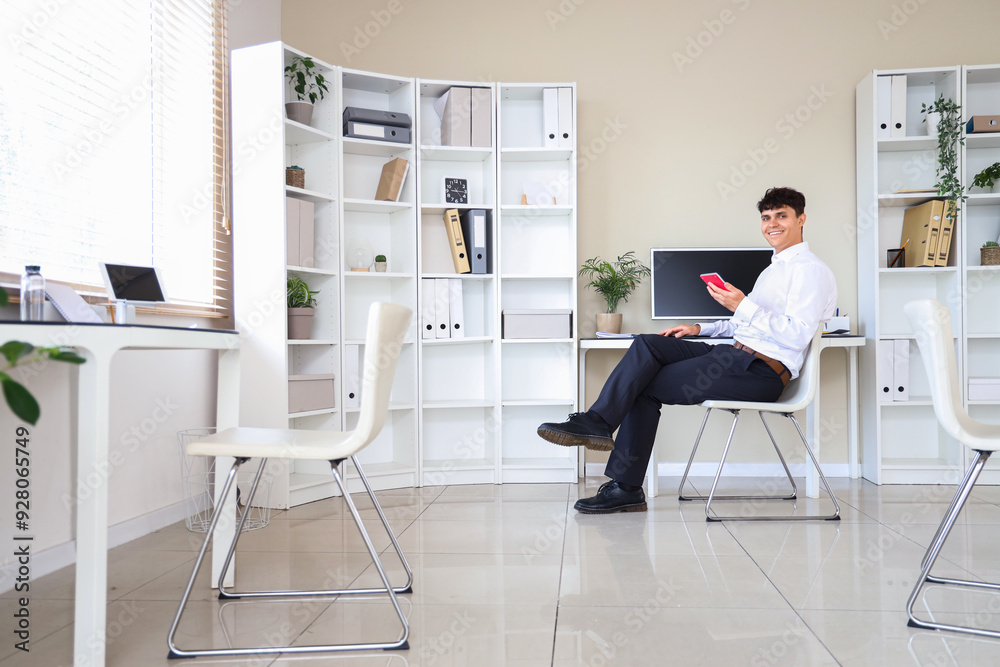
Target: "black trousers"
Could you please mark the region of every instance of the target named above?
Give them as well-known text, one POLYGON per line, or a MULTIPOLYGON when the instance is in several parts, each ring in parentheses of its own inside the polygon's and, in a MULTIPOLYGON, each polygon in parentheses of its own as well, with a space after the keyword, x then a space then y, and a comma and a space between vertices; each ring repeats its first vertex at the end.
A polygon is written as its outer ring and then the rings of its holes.
POLYGON ((691 405, 710 399, 771 402, 779 398, 784 387, 780 377, 764 362, 751 354, 728 345, 715 345, 652 334, 645 334, 636 338, 605 384, 597 400, 589 409, 619 431, 605 471, 606 476, 627 485, 641 485, 653 447, 662 404, 691 405))

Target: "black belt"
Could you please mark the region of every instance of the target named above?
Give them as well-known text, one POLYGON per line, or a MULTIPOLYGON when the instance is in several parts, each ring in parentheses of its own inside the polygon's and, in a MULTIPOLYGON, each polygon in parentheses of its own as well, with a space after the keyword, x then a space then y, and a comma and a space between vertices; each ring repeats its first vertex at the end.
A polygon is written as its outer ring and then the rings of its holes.
POLYGON ((782 382, 783 386, 786 385, 791 378, 790 372, 782 362, 763 354, 737 341, 734 340, 733 347, 747 352, 762 360, 778 375, 782 382))

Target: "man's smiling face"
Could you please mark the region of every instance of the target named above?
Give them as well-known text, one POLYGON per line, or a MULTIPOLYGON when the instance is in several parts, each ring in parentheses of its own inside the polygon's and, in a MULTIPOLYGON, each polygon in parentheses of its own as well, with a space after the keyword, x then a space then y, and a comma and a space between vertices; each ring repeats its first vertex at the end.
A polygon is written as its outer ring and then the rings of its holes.
POLYGON ((761 214, 761 231, 767 241, 776 252, 780 252, 794 245, 803 242, 802 229, 806 219, 805 213, 797 217, 794 209, 787 205, 780 208, 764 210, 761 214))

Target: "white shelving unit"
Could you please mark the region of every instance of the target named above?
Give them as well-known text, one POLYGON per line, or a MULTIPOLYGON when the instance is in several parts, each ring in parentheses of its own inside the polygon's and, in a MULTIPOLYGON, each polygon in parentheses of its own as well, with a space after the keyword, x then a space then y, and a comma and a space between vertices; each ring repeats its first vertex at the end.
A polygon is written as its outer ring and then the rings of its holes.
MULTIPOLYGON (((235 50, 233 56, 235 316, 245 339, 242 355, 241 424, 252 426, 328 429, 354 428, 360 410, 347 400, 349 353, 363 355, 369 304, 385 300, 411 307, 416 317, 401 351, 387 422, 381 434, 360 456, 372 485, 379 489, 441 484, 576 481, 577 451, 545 443, 535 433, 539 422, 561 420, 576 408, 577 335, 558 340, 502 340, 500 319, 503 308, 576 308, 576 149, 542 147, 542 88, 556 84, 503 84, 415 79, 346 69, 317 61, 329 83, 329 93, 316 106, 311 127, 285 119, 283 105, 289 96, 282 69, 299 51, 278 42, 235 50), (433 102, 453 85, 490 89, 491 145, 484 147, 443 147, 433 102), (455 274, 442 218, 447 208, 488 210, 492 274, 455 274), (419 331, 422 278, 457 278, 462 282, 465 337, 423 340, 419 331), (343 137, 342 112, 348 106, 404 112, 414 119, 410 144, 343 137), (285 196, 315 204, 315 266, 287 265, 285 196), (289 276, 298 276, 320 291, 312 339, 287 340, 284 284, 289 276), (335 374, 336 408, 288 413, 288 375, 335 374), (374 200, 383 164, 400 156, 411 165, 398 203, 374 200), (357 239, 368 239, 373 253, 388 256, 385 273, 352 271, 351 250, 357 239), (524 180, 549 184, 558 200, 554 205, 521 206, 524 180), (443 202, 442 181, 447 175, 469 181, 470 204, 453 206, 443 202), (306 169, 305 188, 284 186, 284 168, 294 163, 306 169)), ((335 494, 327 464, 276 462, 268 469, 275 474, 272 505, 282 509, 335 494)))
POLYGON ((576 309, 577 295, 576 141, 571 148, 545 148, 544 142, 542 97, 545 87, 570 87, 573 95, 573 125, 576 129, 576 84, 533 84, 501 83, 497 85, 499 162, 497 186, 500 222, 497 231, 499 254, 499 300, 496 317, 499 324, 503 309, 569 309, 573 311, 572 336, 566 339, 522 340, 500 340, 500 384, 501 436, 499 445, 500 477, 503 482, 572 482, 578 478, 578 451, 574 448, 563 448, 540 439, 535 432, 540 422, 561 421, 577 409, 577 371, 578 343, 576 309), (556 200, 553 204, 521 205, 525 182, 543 183, 556 200))
MULTIPOLYGON (((957 219, 947 267, 886 268, 886 250, 899 246, 904 211, 933 197, 897 191, 935 186, 937 138, 927 136, 920 107, 942 95, 961 104, 963 121, 971 116, 1000 114, 1000 66, 968 66, 884 71, 874 71, 857 85, 857 121, 858 255, 859 285, 876 287, 859 291, 860 323, 868 340, 861 352, 860 380, 864 477, 876 483, 956 483, 969 462, 964 447, 941 431, 935 416, 928 382, 914 332, 903 312, 903 305, 914 299, 935 298, 949 306, 956 337, 956 355, 963 392, 970 376, 1000 377, 1000 271, 995 267, 980 267, 979 248, 983 242, 1000 238, 1000 195, 972 190, 957 219), (907 137, 876 138, 876 96, 877 76, 902 75, 907 76, 907 137), (877 391, 878 341, 895 339, 909 340, 909 400, 889 401, 877 391)), ((1000 135, 968 135, 959 154, 960 179, 967 189, 977 171, 1000 159, 1000 135)), ((966 403, 976 419, 1000 423, 1000 402, 966 403)), ((994 465, 982 477, 987 483, 1000 481, 994 465)))
POLYGON ((498 282, 496 274, 496 200, 495 105, 493 85, 477 82, 418 79, 417 124, 418 128, 419 244, 419 268, 421 279, 460 279, 465 327, 464 337, 420 340, 421 414, 421 480, 423 485, 486 483, 500 483, 498 451, 500 420, 498 397, 499 359, 499 329, 496 313, 498 282), (490 116, 491 146, 475 147, 441 145, 441 122, 433 103, 453 87, 486 88, 492 101, 486 111, 490 116), (488 252, 492 253, 494 271, 488 274, 456 273, 443 220, 444 211, 454 208, 460 210, 485 209, 489 225, 488 252), (442 184, 445 177, 466 179, 468 186, 468 204, 445 204, 442 184))
MULTIPOLYGON (((397 488, 417 485, 418 406, 416 333, 418 317, 417 292, 417 258, 415 148, 412 135, 408 144, 343 137, 341 155, 342 247, 343 251, 342 311, 344 344, 357 347, 363 358, 368 309, 373 302, 386 301, 407 306, 414 310, 414 321, 401 349, 386 424, 376 440, 358 455, 374 488, 397 488), (399 157, 408 160, 410 168, 398 202, 375 201, 375 195, 384 163, 399 157), (350 254, 354 241, 367 238, 375 255, 385 254, 389 264, 385 273, 353 271, 350 254)), ((415 79, 365 72, 343 68, 338 78, 342 101, 340 112, 347 106, 406 113, 413 121, 415 113, 415 79)), ((354 428, 359 414, 357 407, 345 410, 345 428, 354 428)), ((348 381, 346 364, 341 375, 348 381)))
MULTIPOLYGON (((341 429, 340 395, 331 409, 289 413, 288 375, 334 374, 339 393, 341 325, 340 285, 341 281, 340 243, 339 88, 333 86, 315 108, 311 127, 286 119, 283 104, 293 99, 283 77, 283 68, 300 52, 277 42, 234 51, 232 63, 232 121, 234 145, 234 242, 235 318, 244 340, 241 356, 241 425, 278 428, 341 429), (286 250, 286 197, 313 202, 314 228, 313 266, 288 265, 286 250), (288 340, 286 322, 286 279, 297 275, 319 292, 311 340, 288 340), (306 169, 305 189, 285 185, 284 168, 294 164, 306 169)), ((307 463, 271 460, 268 471, 275 475, 270 504, 280 509, 330 495, 328 470, 323 478, 307 463)), ((336 80, 338 68, 317 60, 320 71, 332 82, 336 80)))

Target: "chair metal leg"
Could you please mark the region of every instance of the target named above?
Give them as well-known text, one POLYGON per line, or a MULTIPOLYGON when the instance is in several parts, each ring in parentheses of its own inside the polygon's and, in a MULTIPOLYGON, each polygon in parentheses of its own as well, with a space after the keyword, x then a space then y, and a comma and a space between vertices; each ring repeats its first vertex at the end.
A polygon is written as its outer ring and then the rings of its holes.
POLYGON ((378 514, 385 529, 388 534, 397 555, 407 574, 407 582, 405 586, 393 589, 396 594, 407 594, 412 593, 413 574, 407 560, 400 547, 396 537, 378 501, 356 456, 351 456, 350 458, 378 514))
MULTIPOLYGON (((335 462, 331 462, 332 474, 343 495, 348 508, 383 583, 383 588, 368 589, 373 592, 387 594, 403 630, 401 637, 393 642, 354 644, 297 646, 272 646, 248 648, 208 649, 185 650, 177 648, 174 639, 184 609, 186 605, 212 536, 221 515, 220 507, 216 508, 207 533, 168 635, 169 658, 183 658, 207 656, 242 656, 285 653, 304 653, 337 652, 361 650, 408 650, 409 626, 380 560, 356 507, 348 492, 335 462)), ((318 597, 325 592, 279 591, 260 591, 248 593, 228 594, 228 597, 298 597, 303 596, 318 597)), ((264 466, 263 460, 256 476, 227 559, 228 566, 240 534, 240 530, 250 509, 251 503, 264 466)), ((240 466, 249 459, 237 459, 229 473, 221 496, 228 494, 240 466)), ((337 590, 327 594, 338 594, 337 590)))
MULTIPOLYGON (((829 515, 774 515, 752 516, 713 516, 709 513, 710 505, 713 499, 768 500, 777 498, 764 496, 752 496, 734 497, 714 496, 715 489, 722 470, 732 437, 732 431, 726 446, 706 508, 706 521, 794 521, 817 520, 840 520, 840 509, 839 504, 797 420, 793 414, 783 413, 777 413, 791 420, 805 448, 809 460, 818 472, 821 481, 834 506, 834 513, 829 515)), ((761 418, 784 467, 786 473, 791 479, 791 474, 779 450, 766 421, 761 413, 761 418)), ((794 496, 779 499, 794 500, 794 496)))
MULTIPOLYGON (((963 488, 968 482, 974 470, 974 466, 970 465, 963 479, 958 486, 959 489, 963 488)), ((946 517, 953 511, 959 500, 959 494, 956 493, 944 515, 946 517)), ((939 539, 944 527, 944 521, 941 522, 929 544, 935 543, 939 539)), ((920 565, 921 569, 926 565, 930 551, 929 547, 923 557, 920 565)))
POLYGON ((697 451, 700 443, 701 438, 711 412, 713 408, 708 408, 703 419, 701 426, 698 433, 685 470, 678 488, 678 500, 683 501, 701 499, 701 496, 684 496, 683 494, 685 485, 697 451))
POLYGON ((977 581, 931 577, 930 573, 955 523, 984 467, 992 452, 986 451, 977 451, 977 457, 970 467, 966 476, 956 493, 955 497, 923 559, 921 573, 907 602, 906 609, 908 617, 908 626, 929 629, 945 630, 993 638, 1000 638, 1000 631, 953 625, 921 620, 916 617, 913 608, 921 590, 925 583, 933 583, 964 586, 992 590, 1000 590, 1000 584, 977 581))

